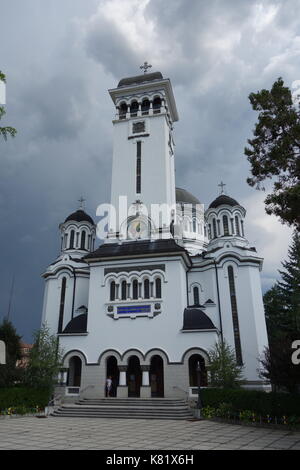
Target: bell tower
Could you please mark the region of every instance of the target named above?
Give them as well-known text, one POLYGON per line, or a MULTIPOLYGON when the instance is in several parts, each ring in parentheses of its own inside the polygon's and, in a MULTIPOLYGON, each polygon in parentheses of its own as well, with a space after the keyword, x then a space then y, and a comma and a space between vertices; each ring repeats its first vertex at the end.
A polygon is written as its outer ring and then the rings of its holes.
POLYGON ((108 239, 117 239, 124 240, 138 238, 149 238, 164 234, 168 238, 170 231, 170 225, 164 220, 160 221, 152 216, 151 205, 164 205, 164 209, 171 218, 176 204, 175 183, 173 125, 178 119, 176 105, 170 80, 164 78, 160 72, 150 73, 146 70, 150 67, 146 62, 142 67, 145 74, 121 79, 116 88, 109 90, 116 112, 113 122, 113 154, 111 196, 111 203, 116 211, 116 226, 114 231, 109 224, 108 239), (120 205, 120 197, 122 197, 122 211, 120 205))

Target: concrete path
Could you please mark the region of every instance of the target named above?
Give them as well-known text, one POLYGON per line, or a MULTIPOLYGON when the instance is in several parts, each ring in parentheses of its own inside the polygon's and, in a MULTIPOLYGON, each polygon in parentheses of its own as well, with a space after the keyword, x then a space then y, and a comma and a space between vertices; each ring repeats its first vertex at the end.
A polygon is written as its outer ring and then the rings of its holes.
POLYGON ((226 424, 209 421, 188 421, 129 419, 82 418, 60 418, 50 417, 42 419, 34 417, 23 417, 10 419, 0 420, 0 450, 10 450, 25 449, 36 450, 41 449, 48 450, 52 449, 77 450, 85 449, 132 450, 183 450, 216 449, 261 449, 272 450, 295 449, 300 450, 300 433, 278 430, 226 424))

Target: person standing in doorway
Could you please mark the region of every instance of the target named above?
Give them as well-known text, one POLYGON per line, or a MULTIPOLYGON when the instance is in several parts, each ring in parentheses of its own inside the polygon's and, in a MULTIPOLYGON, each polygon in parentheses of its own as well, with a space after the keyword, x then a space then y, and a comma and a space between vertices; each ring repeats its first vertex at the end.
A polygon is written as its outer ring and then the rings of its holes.
POLYGON ((110 375, 106 380, 106 391, 107 397, 110 397, 112 392, 112 378, 110 375))

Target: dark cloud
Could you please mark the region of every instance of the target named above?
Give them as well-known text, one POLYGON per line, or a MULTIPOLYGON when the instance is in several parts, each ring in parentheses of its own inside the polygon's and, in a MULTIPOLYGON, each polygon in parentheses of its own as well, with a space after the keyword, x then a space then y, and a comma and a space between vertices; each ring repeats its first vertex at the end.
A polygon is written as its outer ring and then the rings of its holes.
POLYGON ((299 78, 299 22, 297 1, 269 0, 260 3, 214 0, 203 2, 196 0, 91 0, 87 3, 80 0, 54 0, 50 2, 2 0, 0 24, 1 32, 9 47, 2 49, 0 69, 8 73, 7 118, 19 131, 14 141, 0 142, 0 244, 2 248, 0 278, 0 317, 7 312, 12 277, 15 272, 15 290, 13 299, 12 318, 27 342, 31 339, 32 330, 39 327, 43 294, 43 281, 40 276, 48 264, 54 260, 59 250, 58 224, 75 208, 81 194, 87 199, 87 209, 93 217, 98 203, 109 201, 111 168, 113 107, 106 89, 113 88, 122 77, 140 73, 139 65, 146 60, 172 80, 180 119, 175 127, 176 157, 176 182, 198 196, 202 202, 208 203, 217 195, 220 178, 226 182, 229 194, 244 203, 248 210, 247 228, 250 242, 256 244, 262 256, 266 256, 263 284, 267 288, 276 277, 280 259, 285 256, 290 232, 264 213, 263 196, 246 185, 249 168, 243 150, 254 126, 256 117, 248 102, 248 93, 263 88, 269 88, 279 75, 283 77, 287 85, 299 78))

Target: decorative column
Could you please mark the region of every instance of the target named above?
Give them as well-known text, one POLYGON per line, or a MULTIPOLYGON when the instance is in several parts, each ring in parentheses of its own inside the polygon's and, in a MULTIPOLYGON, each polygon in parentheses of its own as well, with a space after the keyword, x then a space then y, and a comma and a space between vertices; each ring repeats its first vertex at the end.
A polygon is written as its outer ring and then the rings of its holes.
POLYGON ((117 397, 120 398, 127 398, 128 396, 128 390, 126 374, 127 370, 127 366, 125 365, 120 365, 118 366, 119 370, 119 384, 117 388, 117 397))
POLYGON ((141 365, 142 375, 142 385, 140 388, 140 397, 143 398, 151 398, 151 390, 149 374, 150 370, 150 365, 141 365))

